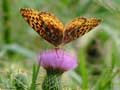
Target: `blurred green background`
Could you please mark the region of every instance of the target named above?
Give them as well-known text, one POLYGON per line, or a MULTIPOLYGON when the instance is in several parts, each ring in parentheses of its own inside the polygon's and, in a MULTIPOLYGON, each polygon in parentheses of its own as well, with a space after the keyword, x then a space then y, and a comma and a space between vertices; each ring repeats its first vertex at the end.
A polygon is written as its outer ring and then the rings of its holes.
MULTIPOLYGON (((76 55, 78 58, 79 66, 73 71, 66 73, 63 80, 64 90, 116 90, 120 90, 120 0, 1 0, 0 3, 0 90, 15 90, 9 88, 13 86, 12 85, 11 81, 16 73, 25 73, 28 77, 28 81, 30 81, 31 83, 32 64, 35 63, 36 57, 37 54, 42 51, 53 47, 53 46, 41 38, 26 22, 20 14, 20 8, 32 8, 39 11, 45 11, 53 13, 65 24, 66 24, 74 18, 78 17, 97 18, 102 20, 102 24, 90 32, 76 40, 68 44, 63 47, 64 49, 72 54, 76 55), (66 84, 67 81, 67 86, 66 84)), ((38 82, 40 84, 44 75, 44 70, 41 70, 38 82)))

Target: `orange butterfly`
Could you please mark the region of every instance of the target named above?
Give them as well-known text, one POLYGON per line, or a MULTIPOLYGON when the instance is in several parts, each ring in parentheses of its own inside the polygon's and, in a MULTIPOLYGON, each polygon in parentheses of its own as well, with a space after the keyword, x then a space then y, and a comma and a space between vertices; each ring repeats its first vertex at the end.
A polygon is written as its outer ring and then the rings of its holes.
POLYGON ((68 25, 64 26, 58 19, 57 17, 50 13, 46 12, 39 12, 32 9, 28 9, 26 8, 24 9, 20 9, 20 12, 21 14, 31 27, 41 36, 50 43, 57 47, 61 45, 63 45, 70 42, 71 41, 72 41, 83 35, 91 30, 95 27, 100 24, 101 21, 102 20, 93 18, 89 19, 81 17, 75 19, 71 21, 68 25))

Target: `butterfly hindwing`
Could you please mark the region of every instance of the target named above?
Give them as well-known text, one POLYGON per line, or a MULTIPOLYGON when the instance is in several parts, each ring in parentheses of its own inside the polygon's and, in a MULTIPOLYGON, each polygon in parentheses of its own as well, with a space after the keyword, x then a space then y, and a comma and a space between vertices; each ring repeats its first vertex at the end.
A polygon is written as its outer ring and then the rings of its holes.
POLYGON ((75 34, 76 31, 79 30, 80 27, 86 22, 86 18, 81 18, 83 17, 79 18, 81 17, 74 19, 67 25, 66 25, 65 29, 64 34, 63 44, 65 44, 71 41, 76 37, 75 34))
POLYGON ((64 25, 59 21, 57 17, 56 18, 53 14, 46 12, 43 12, 39 13, 39 15, 42 21, 43 19, 45 27, 47 31, 48 33, 49 31, 48 35, 51 43, 55 45, 55 46, 59 46, 62 42, 63 35, 64 25))
POLYGON ((65 44, 72 41, 73 40, 74 40, 85 34, 91 30, 98 25, 100 25, 98 24, 102 21, 101 20, 93 18, 89 19, 85 18, 78 18, 76 19, 71 22, 69 22, 71 23, 67 25, 65 29, 64 35, 64 39, 63 44, 65 44))

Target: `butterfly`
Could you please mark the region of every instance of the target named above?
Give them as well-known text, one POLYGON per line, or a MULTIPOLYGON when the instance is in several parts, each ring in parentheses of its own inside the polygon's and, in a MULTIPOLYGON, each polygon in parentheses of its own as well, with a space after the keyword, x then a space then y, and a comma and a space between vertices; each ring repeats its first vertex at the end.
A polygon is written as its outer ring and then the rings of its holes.
POLYGON ((61 23, 60 21, 56 16, 51 13, 47 12, 42 12, 41 10, 41 12, 31 9, 27 8, 24 8, 20 9, 20 12, 23 17, 34 30, 43 38, 50 43, 56 47, 58 47, 58 46, 66 44, 74 40, 75 40, 81 36, 82 36, 93 29, 94 27, 98 26, 101 22, 101 20, 100 19, 92 18, 88 19, 83 17, 79 17, 74 19, 69 23, 67 25, 63 25, 62 21, 61 23))

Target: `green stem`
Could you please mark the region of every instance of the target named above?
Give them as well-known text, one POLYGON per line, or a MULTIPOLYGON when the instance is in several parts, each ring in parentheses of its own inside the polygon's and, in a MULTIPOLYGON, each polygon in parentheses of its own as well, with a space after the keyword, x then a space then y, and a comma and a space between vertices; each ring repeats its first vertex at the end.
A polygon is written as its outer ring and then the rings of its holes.
POLYGON ((51 70, 47 70, 47 74, 42 85, 42 90, 62 90, 61 83, 61 75, 62 75, 59 71, 51 70))
POLYGON ((8 44, 11 42, 10 37, 10 30, 11 32, 10 27, 10 12, 9 8, 10 10, 9 0, 3 0, 3 4, 2 4, 4 16, 3 14, 3 21, 4 33, 4 37, 3 35, 5 43, 8 44))
POLYGON ((37 67, 34 63, 33 68, 32 81, 30 88, 30 90, 36 90, 36 82, 39 72, 40 66, 38 65, 37 67))
POLYGON ((79 54, 80 63, 81 63, 79 67, 79 71, 81 74, 82 79, 83 81, 82 86, 83 90, 87 90, 88 88, 88 72, 86 66, 86 61, 85 56, 86 58, 84 48, 82 49, 81 47, 79 54))
MULTIPOLYGON (((10 44, 11 42, 11 31, 10 27, 11 29, 10 24, 10 0, 3 0, 2 4, 3 14, 3 23, 2 21, 3 25, 3 31, 4 31, 3 35, 3 39, 5 44, 10 44)), ((9 50, 8 50, 7 54, 9 55, 7 56, 12 56, 13 55, 13 51, 9 50)))

